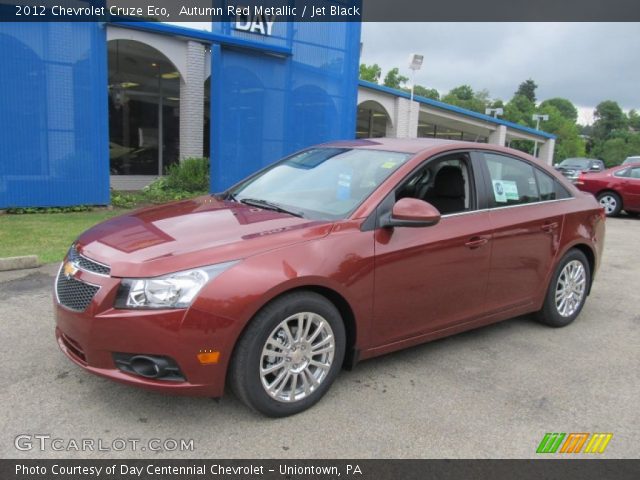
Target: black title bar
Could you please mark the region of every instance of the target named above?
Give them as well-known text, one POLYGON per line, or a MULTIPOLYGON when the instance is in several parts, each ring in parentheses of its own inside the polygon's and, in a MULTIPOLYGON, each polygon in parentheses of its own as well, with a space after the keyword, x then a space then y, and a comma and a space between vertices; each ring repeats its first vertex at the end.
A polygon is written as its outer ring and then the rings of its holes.
POLYGON ((266 22, 295 21, 346 22, 350 21, 379 22, 437 22, 460 21, 478 22, 491 21, 516 21, 531 22, 546 21, 579 22, 588 21, 635 22, 640 21, 640 2, 635 0, 458 0, 454 3, 437 0, 188 0, 23 0, 18 2, 0 0, 0 22, 91 21, 131 20, 136 21, 184 22, 261 21, 266 22))
POLYGON ((275 480, 308 479, 408 480, 445 479, 454 480, 459 479, 490 480, 511 479, 525 480, 558 479, 569 480, 614 479, 618 480, 637 479, 640 466, 640 460, 600 460, 594 459, 572 460, 359 460, 215 460, 208 459, 176 460, 27 460, 0 460, 0 479, 5 480, 67 480, 90 479, 123 480, 158 480, 177 479, 198 480, 225 479, 229 480, 252 479, 275 480))

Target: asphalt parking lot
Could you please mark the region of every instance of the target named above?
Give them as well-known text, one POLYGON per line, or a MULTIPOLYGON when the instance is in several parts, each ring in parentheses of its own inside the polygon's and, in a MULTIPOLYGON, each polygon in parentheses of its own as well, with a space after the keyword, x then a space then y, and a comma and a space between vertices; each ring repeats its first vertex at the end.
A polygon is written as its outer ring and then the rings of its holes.
POLYGON ((640 220, 624 217, 608 220, 605 253, 591 295, 578 321, 564 329, 550 329, 523 317, 361 363, 351 372, 344 371, 324 399, 314 408, 297 416, 276 420, 264 418, 246 409, 229 393, 220 401, 203 398, 170 397, 116 384, 86 373, 62 356, 54 339, 51 291, 56 265, 48 265, 35 270, 0 272, 0 361, 4 368, 0 381, 0 458, 82 457, 87 458, 143 458, 152 455, 158 458, 507 458, 535 457, 535 451, 545 432, 613 432, 604 458, 638 458, 640 451, 640 287, 640 220), (15 449, 14 440, 19 435, 43 434, 64 440, 63 447, 72 439, 101 439, 109 447, 115 439, 139 439, 144 446, 149 439, 193 439, 194 451, 86 451, 47 451, 15 449))

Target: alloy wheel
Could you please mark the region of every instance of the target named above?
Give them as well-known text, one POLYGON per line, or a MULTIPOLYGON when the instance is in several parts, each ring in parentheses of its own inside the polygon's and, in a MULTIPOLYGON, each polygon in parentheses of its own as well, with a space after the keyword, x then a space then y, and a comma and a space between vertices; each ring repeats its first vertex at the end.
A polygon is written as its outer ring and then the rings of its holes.
POLYGON ((310 312, 301 312, 290 316, 277 325, 268 336, 263 348, 260 360, 260 378, 264 389, 270 397, 282 402, 296 402, 306 398, 314 392, 326 378, 332 367, 336 345, 333 331, 328 321, 320 315, 310 312))
POLYGON ((555 295, 556 308, 559 314, 564 317, 569 317, 575 313, 579 308, 585 295, 586 287, 586 274, 584 266, 579 260, 572 260, 565 265, 558 278, 555 295))

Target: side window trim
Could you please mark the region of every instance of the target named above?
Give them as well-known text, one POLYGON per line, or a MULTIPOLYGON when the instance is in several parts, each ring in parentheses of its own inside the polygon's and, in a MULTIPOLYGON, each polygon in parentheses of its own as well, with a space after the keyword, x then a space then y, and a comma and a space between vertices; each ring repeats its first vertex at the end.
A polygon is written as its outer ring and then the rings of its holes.
POLYGON ((489 185, 491 184, 489 171, 485 163, 483 151, 473 150, 470 153, 472 167, 474 171, 474 175, 476 186, 476 190, 477 210, 485 210, 491 208, 490 199, 490 194, 489 185))

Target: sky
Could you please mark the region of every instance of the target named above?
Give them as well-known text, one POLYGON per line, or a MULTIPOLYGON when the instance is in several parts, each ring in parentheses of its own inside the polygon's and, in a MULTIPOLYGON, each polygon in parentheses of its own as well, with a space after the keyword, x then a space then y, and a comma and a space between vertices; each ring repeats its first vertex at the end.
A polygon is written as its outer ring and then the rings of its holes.
POLYGON ((424 54, 424 62, 421 70, 416 73, 415 82, 426 87, 435 88, 442 94, 459 85, 468 84, 475 90, 487 89, 492 97, 508 101, 522 81, 531 78, 538 84, 537 101, 555 97, 563 97, 572 101, 579 111, 579 122, 584 124, 593 122, 593 110, 601 100, 616 100, 625 111, 634 108, 640 110, 640 23, 363 23, 361 63, 381 65, 383 77, 390 68, 399 67, 400 73, 411 78, 411 72, 408 68, 409 58, 412 53, 424 54))

